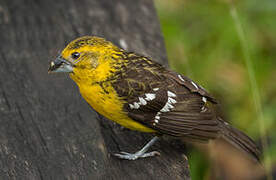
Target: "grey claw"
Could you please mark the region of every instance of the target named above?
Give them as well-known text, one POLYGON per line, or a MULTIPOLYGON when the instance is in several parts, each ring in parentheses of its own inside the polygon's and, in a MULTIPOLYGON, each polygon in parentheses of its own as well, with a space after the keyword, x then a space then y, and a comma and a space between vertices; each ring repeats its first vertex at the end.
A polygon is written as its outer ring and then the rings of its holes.
POLYGON ((151 157, 152 156, 160 155, 161 154, 157 151, 151 151, 153 152, 145 153, 137 152, 133 154, 125 152, 122 152, 114 154, 117 157, 123 159, 131 160, 135 160, 139 158, 151 157))
POLYGON ((122 159, 133 160, 137 159, 139 157, 133 154, 127 153, 117 153, 113 155, 115 155, 115 156, 122 159))
POLYGON ((131 153, 123 152, 124 151, 120 152, 120 154, 127 155, 133 155, 131 153))
POLYGON ((153 152, 146 153, 150 146, 151 146, 158 140, 158 136, 156 136, 150 140, 142 149, 133 154, 125 152, 122 152, 114 154, 114 156, 118 157, 118 158, 130 160, 135 160, 139 158, 149 157, 157 155, 160 155, 160 153, 156 151, 151 151, 153 152))
POLYGON ((146 153, 141 156, 142 157, 147 157, 156 156, 160 156, 160 153, 157 151, 151 151, 153 152, 146 153))

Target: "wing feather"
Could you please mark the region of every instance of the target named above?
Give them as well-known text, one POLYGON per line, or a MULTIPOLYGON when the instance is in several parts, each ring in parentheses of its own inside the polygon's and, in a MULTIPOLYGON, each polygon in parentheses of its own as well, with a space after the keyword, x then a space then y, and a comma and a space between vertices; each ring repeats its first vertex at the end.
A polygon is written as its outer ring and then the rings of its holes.
POLYGON ((219 125, 211 105, 217 102, 207 91, 188 78, 168 70, 156 63, 144 57, 133 54, 131 54, 131 61, 127 68, 127 73, 122 73, 117 81, 112 84, 117 91, 119 96, 126 101, 124 108, 130 118, 147 126, 156 130, 160 133, 178 137, 179 136, 184 136, 188 138, 204 141, 217 136, 219 129, 219 125), (150 100, 146 98, 146 94, 150 94, 154 94, 154 98, 150 100), (139 104, 139 106, 134 106, 133 103, 139 104))

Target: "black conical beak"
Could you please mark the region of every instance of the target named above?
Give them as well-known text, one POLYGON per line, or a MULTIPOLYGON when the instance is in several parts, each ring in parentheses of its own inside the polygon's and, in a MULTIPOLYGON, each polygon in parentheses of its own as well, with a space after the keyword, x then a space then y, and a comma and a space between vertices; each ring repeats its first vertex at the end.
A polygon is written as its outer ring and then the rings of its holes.
POLYGON ((68 73, 73 72, 73 65, 71 63, 64 59, 60 56, 58 56, 55 60, 50 63, 50 66, 48 70, 48 73, 55 72, 66 72, 68 73))

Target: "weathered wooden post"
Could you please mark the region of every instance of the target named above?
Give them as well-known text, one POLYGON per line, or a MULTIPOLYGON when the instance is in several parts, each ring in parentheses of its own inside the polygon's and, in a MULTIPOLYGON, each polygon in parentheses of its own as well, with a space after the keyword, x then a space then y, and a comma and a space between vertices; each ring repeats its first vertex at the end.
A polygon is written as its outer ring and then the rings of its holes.
POLYGON ((59 1, 51 0, 29 0, 19 1, 1 0, 0 5, 0 118, 0 179, 97 179, 189 179, 189 172, 187 160, 184 155, 184 146, 176 141, 160 141, 152 149, 161 151, 161 156, 152 158, 141 159, 136 161, 125 161, 112 157, 110 153, 122 150, 135 151, 144 145, 151 135, 125 130, 97 115, 81 97, 75 84, 65 75, 47 75, 48 62, 71 40, 82 35, 94 35, 101 36, 128 50, 137 52, 150 56, 164 64, 167 62, 163 40, 158 19, 152 1, 148 0, 138 0, 134 1, 124 0, 85 0, 81 1, 71 0, 63 0, 59 1))

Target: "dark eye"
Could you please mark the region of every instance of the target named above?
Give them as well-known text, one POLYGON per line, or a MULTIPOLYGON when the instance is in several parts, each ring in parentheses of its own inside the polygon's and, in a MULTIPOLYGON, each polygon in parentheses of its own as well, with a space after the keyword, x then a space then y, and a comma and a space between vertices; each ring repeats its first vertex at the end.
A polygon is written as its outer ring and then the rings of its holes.
POLYGON ((76 60, 77 59, 80 57, 80 53, 78 52, 73 52, 71 55, 72 58, 76 60))

